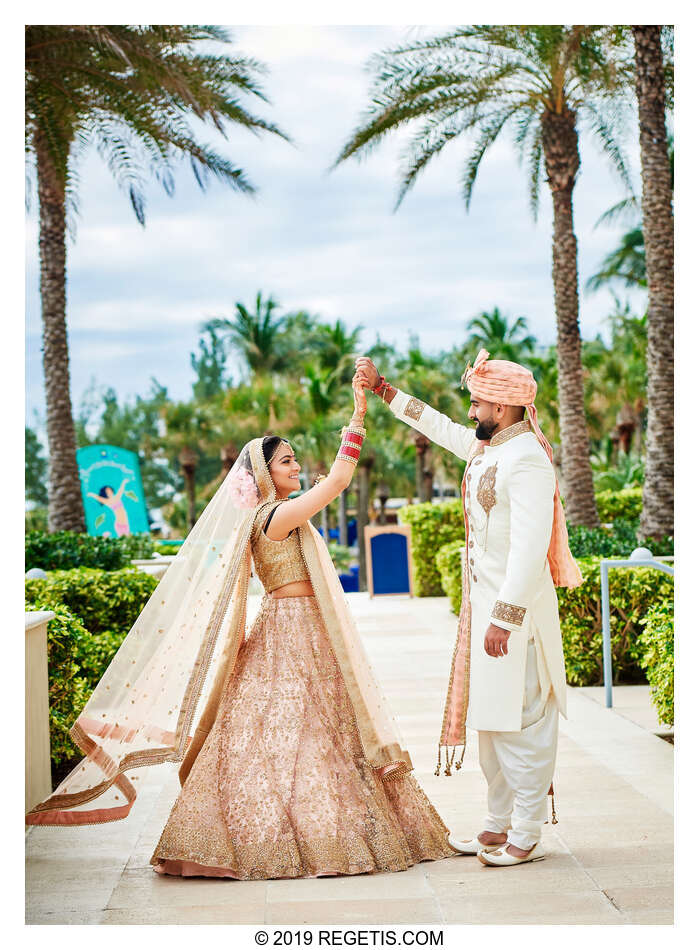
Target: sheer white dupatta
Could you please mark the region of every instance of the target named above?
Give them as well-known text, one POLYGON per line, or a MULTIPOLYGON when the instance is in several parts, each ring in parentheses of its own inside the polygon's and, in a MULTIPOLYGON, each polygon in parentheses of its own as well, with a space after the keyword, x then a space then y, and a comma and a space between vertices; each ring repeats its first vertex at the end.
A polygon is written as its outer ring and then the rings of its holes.
POLYGON ((198 706, 215 692, 223 671, 232 668, 245 631, 247 588, 250 572, 249 535, 258 506, 276 497, 262 454, 262 438, 247 445, 198 520, 106 670, 69 733, 85 756, 47 799, 35 805, 25 817, 26 824, 72 825, 110 822, 127 816, 137 795, 131 770, 168 761, 182 761, 188 749, 197 747, 199 736, 193 725, 198 706), (267 475, 258 483, 256 471, 267 475))

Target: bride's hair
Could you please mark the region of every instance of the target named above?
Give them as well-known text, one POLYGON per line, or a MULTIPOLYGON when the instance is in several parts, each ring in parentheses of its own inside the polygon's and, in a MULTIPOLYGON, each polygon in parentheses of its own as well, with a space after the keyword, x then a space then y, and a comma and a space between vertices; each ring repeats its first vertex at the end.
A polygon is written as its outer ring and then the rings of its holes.
POLYGON ((269 463, 281 442, 285 440, 278 436, 266 436, 263 440, 262 447, 264 459, 266 464, 269 465, 269 463))

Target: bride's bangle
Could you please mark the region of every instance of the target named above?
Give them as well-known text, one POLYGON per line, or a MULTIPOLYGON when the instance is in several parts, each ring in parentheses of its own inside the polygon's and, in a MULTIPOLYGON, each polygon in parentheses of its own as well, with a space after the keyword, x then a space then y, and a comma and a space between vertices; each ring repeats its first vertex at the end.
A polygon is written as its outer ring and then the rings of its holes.
POLYGON ((336 458, 351 462, 356 465, 359 459, 362 445, 366 434, 366 429, 351 422, 349 426, 343 428, 342 435, 341 444, 336 458))

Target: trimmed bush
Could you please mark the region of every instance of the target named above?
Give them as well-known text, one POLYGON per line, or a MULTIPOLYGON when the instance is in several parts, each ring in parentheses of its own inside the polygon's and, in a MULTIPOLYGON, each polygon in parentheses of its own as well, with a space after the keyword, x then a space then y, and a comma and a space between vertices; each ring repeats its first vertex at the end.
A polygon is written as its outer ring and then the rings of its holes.
POLYGON ((437 553, 436 561, 440 576, 442 586, 450 600, 452 611, 458 615, 460 611, 462 598, 462 582, 461 551, 464 546, 464 540, 456 540, 442 546, 437 553))
MULTIPOLYGON (((618 568, 609 572, 611 642, 614 682, 643 682, 645 678, 641 665, 643 647, 640 641, 644 619, 657 604, 672 604, 674 595, 673 578, 652 568, 618 568)), ((557 588, 567 679, 572 686, 599 685, 603 680, 601 602, 599 557, 577 559, 583 578, 583 584, 576 589, 557 588)))
POLYGON ((123 638, 131 627, 158 583, 157 579, 151 575, 133 568, 110 571, 87 568, 79 568, 74 570, 50 572, 45 579, 26 579, 25 586, 27 599, 48 601, 63 604, 77 617, 91 634, 101 634, 111 631, 123 638))
MULTIPOLYGON (((621 568, 610 571, 610 617, 614 682, 644 682, 644 669, 650 670, 651 662, 658 665, 658 692, 664 696, 667 692, 667 657, 661 650, 672 650, 672 631, 670 627, 668 648, 667 618, 672 618, 674 586, 672 577, 651 568, 621 568), (655 618, 656 612, 663 618, 664 629, 656 635, 653 626, 655 620, 650 621, 651 634, 643 631, 646 616, 655 618), (654 655, 645 662, 644 656, 654 655)), ((584 582, 576 589, 557 588, 567 681, 572 685, 600 685, 603 681, 601 602, 599 557, 577 558, 584 582)), ((444 587, 447 591, 453 612, 458 615, 461 604, 461 572, 459 551, 463 542, 454 542, 443 547, 437 555, 444 587)))
POLYGON ((613 521, 617 518, 632 520, 640 518, 642 507, 642 486, 631 486, 618 490, 603 490, 595 494, 600 521, 604 523, 613 521))
POLYGON ((674 726, 674 612, 672 600, 667 600, 653 606, 641 622, 644 628, 639 640, 642 653, 640 660, 651 688, 651 697, 657 711, 659 722, 674 726))
POLYGON ((572 554, 577 558, 590 556, 627 558, 636 547, 645 546, 655 555, 672 555, 674 551, 674 542, 672 537, 666 537, 658 541, 650 538, 640 542, 636 539, 640 519, 616 518, 612 524, 612 528, 592 528, 568 525, 569 544, 572 554))
POLYGON ((43 598, 26 602, 25 610, 52 610, 57 616, 47 624, 47 639, 49 694, 49 723, 52 777, 54 788, 81 759, 82 755, 69 735, 69 731, 90 696, 92 688, 81 674, 77 656, 89 649, 91 636, 77 617, 65 605, 43 598))
POLYGON ((436 562, 436 556, 439 549, 450 541, 464 540, 464 525, 461 499, 451 501, 442 503, 428 502, 405 506, 399 511, 400 522, 411 526, 411 547, 414 571, 414 591, 417 596, 439 596, 445 593, 441 583, 440 575, 436 562))
POLYGON ((40 568, 46 571, 65 570, 81 567, 98 568, 104 570, 116 570, 128 566, 132 558, 149 558, 153 552, 153 541, 148 533, 117 538, 105 537, 94 537, 87 534, 65 531, 48 534, 41 531, 30 531, 25 536, 25 569, 40 568))

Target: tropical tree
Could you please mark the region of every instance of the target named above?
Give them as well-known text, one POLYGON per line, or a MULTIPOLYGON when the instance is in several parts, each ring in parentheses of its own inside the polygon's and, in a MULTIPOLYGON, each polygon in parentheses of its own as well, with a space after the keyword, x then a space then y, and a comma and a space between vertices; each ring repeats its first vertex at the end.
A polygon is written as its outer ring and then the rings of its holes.
POLYGON ((231 380, 225 375, 226 357, 226 347, 214 329, 209 328, 199 339, 199 354, 190 353, 190 365, 198 376, 193 385, 193 394, 195 399, 204 400, 216 396, 231 384, 231 380))
POLYGON ((525 316, 519 316, 511 324, 509 318, 501 313, 498 307, 494 307, 492 311, 483 311, 468 322, 467 329, 469 335, 466 346, 467 355, 474 360, 479 349, 484 348, 489 352, 491 358, 521 362, 523 358, 532 354, 536 346, 536 338, 528 333, 528 322, 525 316))
POLYGON ((167 25, 146 26, 34 25, 25 27, 25 78, 26 150, 36 178, 38 197, 40 274, 47 432, 50 458, 49 530, 85 530, 85 525, 75 453, 66 322, 66 214, 76 209, 80 160, 94 145, 119 183, 126 190, 139 223, 145 223, 145 184, 148 171, 173 195, 175 159, 187 158, 202 189, 211 175, 246 195, 255 190, 242 169, 196 136, 188 121, 189 116, 208 123, 225 136, 228 122, 256 133, 284 134, 272 124, 250 113, 240 99, 247 94, 265 100, 259 84, 260 63, 238 55, 231 57, 202 50, 213 42, 228 42, 228 34, 219 27, 167 25))
POLYGON ((43 454, 43 448, 34 430, 25 426, 25 499, 34 503, 45 506, 48 500, 48 495, 46 486, 47 478, 47 461, 43 454))
POLYGON ((577 245, 573 224, 573 191, 580 164, 578 120, 584 120, 630 189, 629 173, 617 140, 618 122, 610 103, 626 78, 617 68, 616 52, 620 39, 618 29, 596 26, 486 26, 464 26, 444 35, 384 52, 373 59, 375 80, 369 110, 340 153, 336 163, 364 154, 398 127, 419 123, 406 152, 397 206, 428 164, 450 141, 474 132, 477 140, 464 166, 462 189, 467 209, 483 157, 506 127, 513 127, 520 158, 528 163, 530 203, 536 216, 543 165, 553 204, 553 279, 556 316, 560 421, 568 518, 575 524, 598 525, 589 455, 589 439, 585 423, 579 320, 577 245))
POLYGON ((211 332, 219 332, 229 348, 237 352, 242 359, 248 373, 270 373, 282 368, 284 364, 281 344, 281 335, 285 322, 284 316, 274 316, 280 305, 270 296, 265 301, 261 291, 256 294, 254 310, 249 310, 240 301, 235 304, 236 313, 234 319, 224 318, 215 318, 207 322, 202 329, 211 332))
POLYGON ((636 25, 632 27, 634 37, 636 89, 638 104, 641 154, 643 225, 649 293, 647 366, 648 370, 648 410, 643 506, 638 536, 660 538, 674 533, 674 232, 672 202, 672 182, 665 117, 666 103, 666 77, 659 26, 636 25))
POLYGON ((643 288, 647 287, 645 254, 643 232, 641 227, 633 228, 622 235, 619 245, 604 258, 597 272, 588 279, 586 286, 587 291, 595 291, 618 282, 628 288, 643 288))

